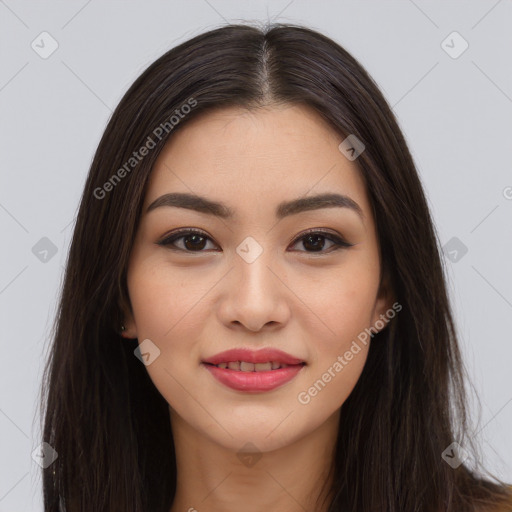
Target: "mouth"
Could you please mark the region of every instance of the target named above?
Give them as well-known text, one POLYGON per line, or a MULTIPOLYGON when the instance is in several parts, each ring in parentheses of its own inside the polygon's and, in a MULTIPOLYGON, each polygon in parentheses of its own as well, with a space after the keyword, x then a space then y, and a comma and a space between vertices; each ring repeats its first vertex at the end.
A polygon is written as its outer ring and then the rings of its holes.
POLYGON ((248 393, 256 393, 267 392, 280 387, 294 379, 306 365, 305 361, 297 364, 291 364, 281 363, 277 361, 269 361, 265 363, 254 363, 243 361, 230 361, 216 364, 203 362, 202 366, 206 368, 211 376, 221 384, 231 389, 248 393))
POLYGON ((305 361, 299 358, 278 349, 267 347, 256 351, 249 348, 237 348, 225 351, 203 360, 202 362, 206 364, 219 365, 224 369, 228 368, 237 371, 269 371, 292 365, 305 364, 305 361))
POLYGON ((202 364, 217 381, 226 386, 237 391, 252 392, 262 392, 269 391, 282 386, 293 379, 306 366, 306 362, 283 351, 273 348, 263 348, 257 351, 246 348, 239 348, 223 352, 202 361, 202 364))

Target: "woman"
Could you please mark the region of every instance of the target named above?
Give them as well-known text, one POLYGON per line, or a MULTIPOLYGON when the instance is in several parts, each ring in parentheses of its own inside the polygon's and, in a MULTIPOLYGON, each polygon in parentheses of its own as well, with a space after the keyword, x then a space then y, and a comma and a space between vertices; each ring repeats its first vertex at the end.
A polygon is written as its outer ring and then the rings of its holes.
POLYGON ((480 468, 473 440, 467 434, 463 368, 445 285, 436 236, 418 174, 394 116, 374 82, 356 60, 327 37, 303 27, 280 24, 265 30, 234 24, 199 35, 164 54, 138 78, 118 105, 99 144, 85 187, 70 250, 51 354, 45 374, 44 438, 59 456, 43 473, 45 511, 229 511, 234 510, 446 512, 506 510, 512 494, 503 483, 493 483, 469 468, 469 455, 480 468))

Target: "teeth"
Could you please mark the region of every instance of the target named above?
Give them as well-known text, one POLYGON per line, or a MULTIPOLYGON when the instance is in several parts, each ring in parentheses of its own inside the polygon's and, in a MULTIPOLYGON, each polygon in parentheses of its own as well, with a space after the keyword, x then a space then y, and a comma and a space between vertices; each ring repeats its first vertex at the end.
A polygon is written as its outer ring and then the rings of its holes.
POLYGON ((237 371, 249 372, 256 371, 266 371, 275 370, 281 368, 285 368, 290 365, 280 363, 275 361, 271 361, 264 363, 253 363, 242 361, 234 361, 232 362, 225 362, 217 364, 216 366, 223 369, 227 369, 226 368, 237 371))
POLYGON ((254 363, 242 362, 244 361, 240 362, 240 370, 245 372, 250 371, 254 371, 255 367, 254 363))
POLYGON ((257 363, 254 365, 255 369, 255 371, 268 371, 272 369, 272 363, 270 362, 266 362, 268 363, 257 363))

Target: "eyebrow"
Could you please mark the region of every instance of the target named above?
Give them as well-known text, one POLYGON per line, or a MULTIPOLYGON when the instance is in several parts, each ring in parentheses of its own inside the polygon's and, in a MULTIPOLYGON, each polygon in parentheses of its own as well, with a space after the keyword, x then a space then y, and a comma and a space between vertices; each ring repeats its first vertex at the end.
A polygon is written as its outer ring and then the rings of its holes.
MULTIPOLYGON (((314 196, 305 197, 283 202, 278 205, 275 212, 276 217, 279 219, 292 215, 307 211, 334 207, 347 208, 357 213, 359 217, 363 220, 364 216, 362 209, 354 200, 345 195, 333 193, 326 193, 314 196)), ((224 219, 231 219, 235 216, 235 212, 225 204, 192 194, 186 193, 168 193, 159 197, 147 207, 146 214, 160 207, 178 207, 193 210, 202 213, 212 215, 224 219)))

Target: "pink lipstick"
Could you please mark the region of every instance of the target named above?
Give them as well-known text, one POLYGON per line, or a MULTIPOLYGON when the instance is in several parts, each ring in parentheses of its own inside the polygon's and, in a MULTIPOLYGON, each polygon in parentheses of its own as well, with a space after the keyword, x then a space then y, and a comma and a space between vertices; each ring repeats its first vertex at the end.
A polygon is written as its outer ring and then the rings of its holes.
POLYGON ((235 349, 223 352, 202 361, 203 364, 219 382, 235 390, 249 392, 260 392, 269 391, 283 385, 293 379, 306 364, 303 360, 276 349, 267 348, 256 351, 248 349, 235 349))

